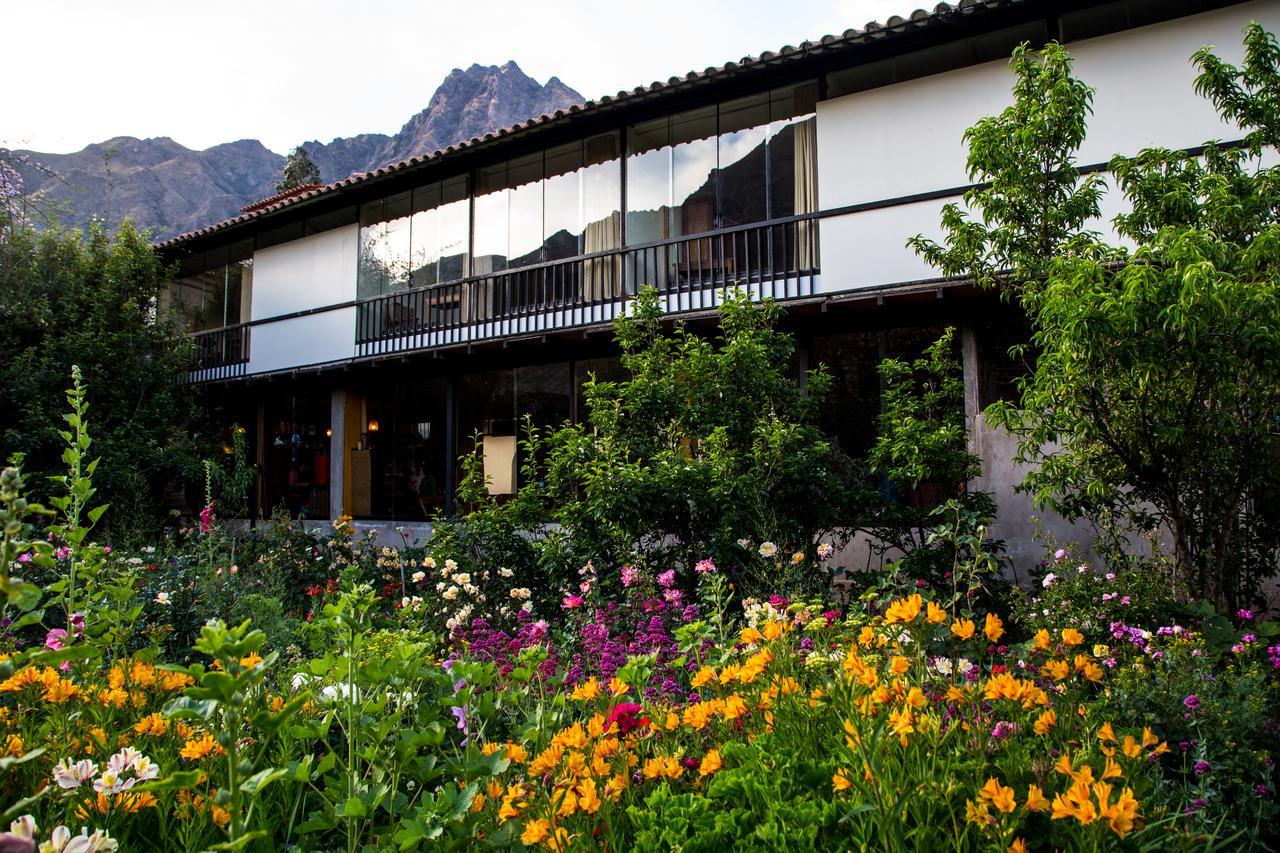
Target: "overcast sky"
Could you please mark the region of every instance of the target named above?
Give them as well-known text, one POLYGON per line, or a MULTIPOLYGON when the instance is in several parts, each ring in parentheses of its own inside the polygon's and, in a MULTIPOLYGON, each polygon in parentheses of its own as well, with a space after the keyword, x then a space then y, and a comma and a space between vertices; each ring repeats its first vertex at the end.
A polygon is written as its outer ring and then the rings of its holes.
POLYGON ((636 4, 594 0, 304 0, 114 0, 7 0, 3 15, 9 83, 0 110, 0 145, 63 154, 115 136, 167 136, 196 149, 244 138, 257 138, 281 154, 299 142, 374 132, 392 133, 426 104, 438 84, 453 68, 515 60, 525 72, 542 82, 554 75, 590 99, 676 75, 910 12, 910 0, 654 0, 636 4))

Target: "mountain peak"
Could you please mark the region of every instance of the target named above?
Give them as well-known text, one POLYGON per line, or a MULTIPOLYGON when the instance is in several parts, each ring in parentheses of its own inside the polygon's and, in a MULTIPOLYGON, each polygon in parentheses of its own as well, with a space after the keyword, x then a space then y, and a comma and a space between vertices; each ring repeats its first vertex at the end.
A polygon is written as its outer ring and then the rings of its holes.
MULTIPOLYGON (((230 141, 196 152, 167 137, 144 139, 120 135, 66 155, 24 152, 53 171, 57 178, 35 169, 20 169, 27 193, 64 209, 63 224, 83 227, 91 217, 110 213, 111 225, 126 216, 168 238, 238 215, 240 208, 272 194, 285 160, 253 138, 230 141), (103 158, 112 148, 108 175, 103 158)), ((497 66, 474 63, 466 69, 454 68, 433 93, 425 109, 414 116, 395 134, 366 133, 322 143, 313 140, 302 144, 328 182, 435 151, 582 102, 582 96, 555 76, 542 85, 526 74, 512 58, 497 66)))
POLYGON ((500 66, 473 64, 465 71, 454 69, 435 92, 425 109, 410 119, 380 152, 378 165, 384 165, 423 155, 515 124, 581 102, 583 97, 553 76, 543 85, 526 75, 515 60, 509 59, 500 66))

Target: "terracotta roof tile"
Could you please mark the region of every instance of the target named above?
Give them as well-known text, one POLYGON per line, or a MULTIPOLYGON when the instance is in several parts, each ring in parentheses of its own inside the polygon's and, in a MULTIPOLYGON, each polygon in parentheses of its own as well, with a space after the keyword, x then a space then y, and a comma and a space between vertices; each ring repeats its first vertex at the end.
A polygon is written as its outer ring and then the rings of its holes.
POLYGON ((509 128, 497 130, 437 151, 363 173, 357 173, 326 185, 303 188, 282 197, 274 196, 245 207, 239 216, 174 237, 157 245, 162 248, 174 247, 189 240, 210 235, 251 220, 264 217, 324 195, 335 193, 367 180, 393 174, 410 167, 433 162, 508 136, 548 125, 571 116, 595 111, 670 90, 683 85, 731 75, 745 67, 767 62, 800 59, 810 54, 849 49, 912 29, 919 29, 945 16, 970 15, 979 10, 1002 8, 1025 3, 1031 0, 959 0, 956 4, 938 3, 931 12, 921 9, 912 12, 909 19, 894 15, 884 26, 874 21, 867 23, 863 29, 847 29, 840 36, 826 35, 816 42, 806 41, 798 47, 787 45, 776 51, 763 51, 756 57, 750 56, 699 72, 691 71, 683 78, 671 77, 666 84, 656 81, 647 86, 638 86, 630 92, 620 91, 614 96, 606 95, 552 114, 545 114, 509 128))
POLYGON ((310 183, 280 192, 240 208, 243 213, 250 213, 264 208, 309 191, 322 188, 324 184, 310 183))

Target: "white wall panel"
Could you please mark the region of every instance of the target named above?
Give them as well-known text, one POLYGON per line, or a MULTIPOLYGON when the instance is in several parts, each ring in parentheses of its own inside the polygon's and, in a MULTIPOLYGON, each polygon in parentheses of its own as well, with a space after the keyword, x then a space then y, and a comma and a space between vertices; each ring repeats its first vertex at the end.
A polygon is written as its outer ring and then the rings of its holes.
MULTIPOLYGON (((819 204, 828 209, 966 186, 964 130, 982 116, 996 113, 1010 103, 1012 78, 1003 60, 835 98, 818 104, 819 204)), ((1242 56, 1242 27, 1254 19, 1273 31, 1280 30, 1280 2, 1261 0, 1191 17, 1069 44, 1077 75, 1095 89, 1094 109, 1080 163, 1105 162, 1118 153, 1131 154, 1148 145, 1187 149, 1209 140, 1239 137, 1239 129, 1222 124, 1211 105, 1194 93, 1195 70, 1188 58, 1204 44, 1214 44, 1217 54, 1237 63, 1242 56)), ((938 276, 905 247, 906 238, 918 233, 937 238, 942 200, 916 203, 826 219, 821 224, 822 290, 831 292, 931 278, 938 276)), ((1110 236, 1110 217, 1124 208, 1113 187, 1103 203, 1103 219, 1090 225, 1110 236)))
POLYGON ((334 311, 319 313, 276 322, 266 323, 253 327, 248 372, 259 373, 347 359, 354 357, 356 308, 350 307, 334 311))
POLYGON ((1194 92, 1195 69, 1189 57, 1205 44, 1212 44, 1216 54, 1235 64, 1243 58, 1242 29, 1252 19, 1273 31, 1280 29, 1280 2, 1253 2, 1101 37, 1068 44, 1077 76, 1096 89, 1088 135, 1079 155, 1082 163, 1105 162, 1117 154, 1135 154, 1142 146, 1157 145, 1170 148, 1190 148, 1212 139, 1238 138, 1239 130, 1220 121, 1211 103, 1194 92))
POLYGON ((938 273, 906 247, 906 240, 918 233, 939 240, 941 209, 947 200, 934 200, 823 219, 820 224, 821 279, 818 292, 828 293, 938 277, 938 273))
POLYGON ((252 319, 262 319, 327 305, 337 304, 354 300, 356 293, 358 226, 354 224, 289 242, 255 252, 252 303, 252 319))

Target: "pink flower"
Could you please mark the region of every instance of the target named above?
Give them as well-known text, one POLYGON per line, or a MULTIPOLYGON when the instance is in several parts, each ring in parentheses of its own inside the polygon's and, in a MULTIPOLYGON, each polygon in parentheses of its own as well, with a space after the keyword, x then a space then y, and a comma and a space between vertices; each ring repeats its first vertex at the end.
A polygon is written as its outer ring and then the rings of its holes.
POLYGON ((829 543, 822 543, 817 546, 817 550, 816 552, 819 559, 825 560, 832 556, 834 549, 833 545, 829 543))
POLYGON ((56 651, 64 648, 66 643, 67 634, 66 629, 56 628, 48 631, 45 640, 45 646, 50 649, 56 651))
POLYGON ((211 501, 208 505, 203 508, 200 513, 200 532, 203 534, 209 532, 213 524, 214 510, 214 502, 211 501))
POLYGON ((716 572, 716 567, 714 563, 709 557, 698 562, 695 566, 695 571, 700 574, 707 574, 716 572))
POLYGON ((1054 559, 1058 561, 1064 560, 1067 556, 1067 552, 1063 549, 1058 549, 1054 555, 1054 559))
POLYGON ((32 559, 31 553, 24 553, 18 556, 18 561, 21 563, 30 563, 32 559))
POLYGON ((657 579, 659 584, 664 587, 670 587, 674 585, 675 581, 675 573, 673 568, 658 575, 657 579))
POLYGON ((584 599, 575 595, 565 595, 562 601, 562 607, 565 609, 575 609, 579 607, 584 603, 584 599))
POLYGON ((640 571, 635 567, 629 564, 623 566, 621 570, 621 581, 624 587, 629 587, 638 582, 640 578, 640 571))

